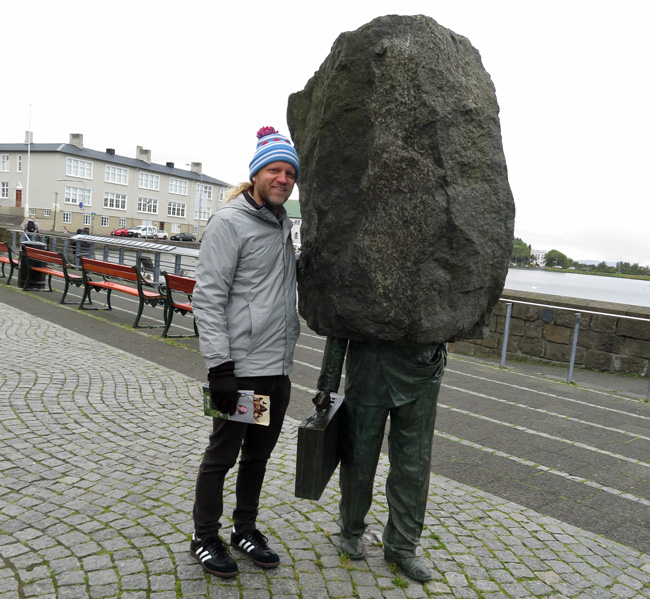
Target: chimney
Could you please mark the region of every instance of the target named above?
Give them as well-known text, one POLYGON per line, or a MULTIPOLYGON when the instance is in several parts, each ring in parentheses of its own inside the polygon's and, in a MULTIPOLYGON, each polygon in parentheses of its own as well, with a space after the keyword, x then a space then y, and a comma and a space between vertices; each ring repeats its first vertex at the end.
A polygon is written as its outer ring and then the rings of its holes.
POLYGON ((166 167, 170 168, 174 168, 174 162, 166 162, 166 167))
POLYGON ((113 156, 115 156, 115 149, 111 148, 107 148, 106 151, 107 154, 113 156))
POLYGON ((143 147, 141 146, 137 146, 136 151, 136 159, 141 160, 147 163, 147 164, 151 164, 151 151, 147 149, 143 149, 143 147))
POLYGON ((192 162, 191 165, 191 172, 198 174, 202 174, 202 163, 200 162, 192 162))
POLYGON ((75 133, 71 133, 70 136, 70 145, 73 145, 80 149, 83 149, 83 134, 75 133))
POLYGON ((25 131, 25 143, 28 144, 32 144, 33 142, 33 132, 29 131, 25 131))

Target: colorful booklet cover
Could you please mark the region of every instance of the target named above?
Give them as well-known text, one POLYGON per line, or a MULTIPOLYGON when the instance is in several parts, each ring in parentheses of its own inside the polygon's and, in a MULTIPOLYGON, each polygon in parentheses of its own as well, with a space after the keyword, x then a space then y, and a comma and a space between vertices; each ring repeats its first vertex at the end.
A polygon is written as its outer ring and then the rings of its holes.
POLYGON ((217 410, 212 403, 211 397, 208 384, 203 386, 204 410, 205 415, 217 418, 253 424, 257 424, 268 426, 270 421, 270 400, 269 396, 256 394, 251 390, 239 390, 239 396, 236 412, 232 415, 223 413, 217 410))

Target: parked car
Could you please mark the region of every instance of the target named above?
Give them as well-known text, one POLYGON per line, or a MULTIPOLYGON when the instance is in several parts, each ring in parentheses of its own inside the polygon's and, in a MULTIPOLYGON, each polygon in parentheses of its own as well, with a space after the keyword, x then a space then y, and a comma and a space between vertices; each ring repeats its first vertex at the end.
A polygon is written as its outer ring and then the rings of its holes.
POLYGON ((140 225, 129 230, 128 235, 134 237, 138 237, 157 238, 157 228, 153 226, 140 225))
POLYGON ((171 236, 170 239, 174 241, 195 241, 196 237, 192 233, 188 232, 183 232, 171 236))
POLYGON ((162 230, 158 230, 157 233, 158 240, 159 239, 167 240, 168 238, 168 234, 166 231, 162 230))
POLYGON ((114 229, 111 233, 112 236, 128 236, 128 229, 126 228, 117 228, 119 229, 114 229))

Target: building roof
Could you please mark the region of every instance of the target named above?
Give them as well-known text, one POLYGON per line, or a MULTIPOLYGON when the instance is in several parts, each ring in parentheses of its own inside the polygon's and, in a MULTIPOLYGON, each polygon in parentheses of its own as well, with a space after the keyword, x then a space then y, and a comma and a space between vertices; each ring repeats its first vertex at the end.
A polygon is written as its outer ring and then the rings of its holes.
MULTIPOLYGON (((34 143, 29 145, 29 152, 58 152, 83 158, 95 160, 137 168, 143 170, 190 179, 227 187, 230 184, 204 174, 202 175, 196 172, 170 166, 152 163, 137 159, 85 148, 80 148, 72 144, 60 143, 34 143)), ((28 143, 15 143, 13 144, 0 144, 0 151, 28 153, 28 143)))

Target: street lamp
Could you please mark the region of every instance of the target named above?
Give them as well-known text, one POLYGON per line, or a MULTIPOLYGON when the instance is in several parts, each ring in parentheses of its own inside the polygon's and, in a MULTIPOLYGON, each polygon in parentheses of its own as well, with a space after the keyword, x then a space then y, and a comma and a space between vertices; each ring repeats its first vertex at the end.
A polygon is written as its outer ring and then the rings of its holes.
POLYGON ((79 204, 82 211, 82 227, 83 229, 85 218, 85 209, 86 189, 86 185, 84 180, 80 179, 61 178, 56 181, 65 182, 78 182, 82 183, 84 191, 83 197, 83 201, 79 204))
MULTIPOLYGON (((200 176, 200 181, 198 198, 198 202, 197 235, 197 239, 201 240, 200 239, 200 232, 201 210, 202 205, 203 185, 202 181, 203 179, 203 175, 201 171, 200 176)), ((194 165, 186 163, 186 165, 191 167, 194 165)))
POLYGON ((54 214, 53 221, 52 229, 53 233, 56 229, 56 219, 57 213, 59 209, 58 200, 58 192, 55 192, 55 200, 53 206, 52 206, 54 214))

